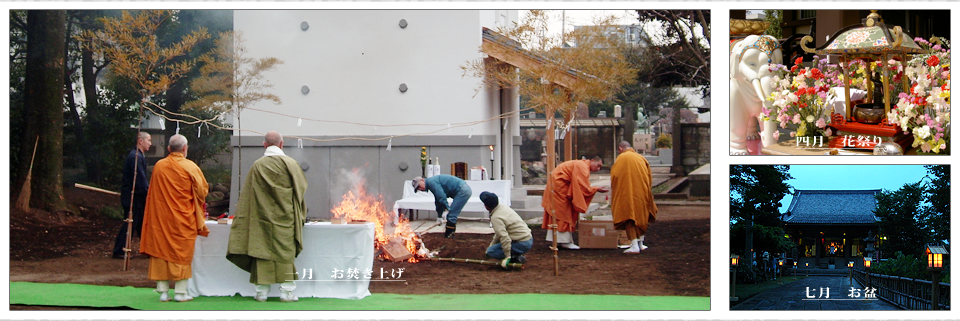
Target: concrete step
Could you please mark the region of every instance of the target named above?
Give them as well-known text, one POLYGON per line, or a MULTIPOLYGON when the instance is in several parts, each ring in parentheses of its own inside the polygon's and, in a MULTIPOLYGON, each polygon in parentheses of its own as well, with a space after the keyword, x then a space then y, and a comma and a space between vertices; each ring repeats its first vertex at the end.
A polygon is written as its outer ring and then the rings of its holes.
POLYGON ((539 207, 542 201, 542 197, 538 196, 532 196, 526 195, 520 198, 515 198, 511 200, 511 208, 518 209, 528 208, 535 207, 539 207))
POLYGON ((543 216, 543 208, 539 206, 528 208, 513 208, 519 214, 522 219, 526 220, 543 216))

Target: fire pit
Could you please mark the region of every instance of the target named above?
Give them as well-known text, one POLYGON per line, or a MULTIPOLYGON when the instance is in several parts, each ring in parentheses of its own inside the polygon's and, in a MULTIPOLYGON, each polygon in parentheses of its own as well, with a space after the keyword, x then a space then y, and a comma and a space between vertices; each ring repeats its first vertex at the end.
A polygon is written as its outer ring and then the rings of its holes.
POLYGON ((401 218, 391 211, 384 210, 382 195, 375 197, 366 193, 366 187, 359 185, 352 191, 347 192, 342 201, 331 210, 334 220, 363 221, 374 223, 376 230, 374 244, 379 258, 396 262, 405 260, 412 263, 417 262, 433 255, 426 248, 419 236, 410 227, 409 220, 401 218))

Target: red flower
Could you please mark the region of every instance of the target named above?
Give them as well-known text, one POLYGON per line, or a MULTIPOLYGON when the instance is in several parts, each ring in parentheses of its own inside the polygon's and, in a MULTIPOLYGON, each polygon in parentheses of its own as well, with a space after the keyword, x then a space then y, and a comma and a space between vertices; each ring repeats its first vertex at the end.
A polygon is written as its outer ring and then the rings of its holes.
POLYGON ((933 55, 926 60, 926 62, 927 64, 932 67, 937 66, 939 63, 939 59, 937 56, 933 55))
POLYGON ((790 70, 791 72, 795 72, 798 68, 798 65, 793 65, 795 66, 792 66, 790 70))
POLYGON ((823 79, 824 77, 824 76, 820 70, 815 68, 811 70, 810 71, 810 77, 814 79, 823 79))
POLYGON ((794 63, 796 65, 802 65, 803 61, 802 55, 801 57, 797 57, 794 63))

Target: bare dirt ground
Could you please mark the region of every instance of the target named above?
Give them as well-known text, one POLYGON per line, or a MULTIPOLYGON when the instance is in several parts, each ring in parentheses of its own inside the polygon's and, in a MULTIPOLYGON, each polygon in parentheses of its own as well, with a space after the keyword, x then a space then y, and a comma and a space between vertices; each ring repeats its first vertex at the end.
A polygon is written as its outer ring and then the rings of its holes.
MULTIPOLYGON (((710 240, 709 206, 660 206, 659 220, 650 227, 645 243, 651 248, 638 255, 628 255, 614 249, 560 250, 559 255, 559 277, 554 275, 554 259, 548 243, 544 241, 545 230, 534 227, 535 246, 527 255, 528 261, 523 270, 506 271, 494 266, 465 263, 426 261, 416 263, 375 260, 373 270, 404 268, 404 282, 370 282, 370 293, 426 294, 443 293, 468 293, 473 294, 518 293, 653 295, 676 296, 710 296, 709 268, 710 240)), ((140 255, 133 257, 129 270, 121 271, 123 261, 110 258, 113 241, 121 223, 97 214, 100 206, 120 206, 118 197, 70 187, 65 190, 67 201, 79 209, 79 214, 49 213, 38 211, 28 214, 11 209, 10 280, 49 283, 72 283, 121 286, 154 287, 156 283, 146 279, 148 259, 140 255)), ((484 259, 484 253, 492 235, 460 233, 453 239, 444 239, 441 234, 424 234, 424 243, 432 250, 440 249, 439 256, 470 259, 484 259)), ((61 307, 37 307, 10 304, 10 309, 70 309, 61 307)))

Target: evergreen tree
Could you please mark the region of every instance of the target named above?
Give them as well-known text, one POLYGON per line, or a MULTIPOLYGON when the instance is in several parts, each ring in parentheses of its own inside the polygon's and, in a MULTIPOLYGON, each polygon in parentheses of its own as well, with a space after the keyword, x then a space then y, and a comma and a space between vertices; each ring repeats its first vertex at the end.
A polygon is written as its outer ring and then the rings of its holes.
POLYGON ((925 192, 929 205, 929 213, 927 219, 927 224, 933 232, 933 241, 940 242, 950 239, 950 165, 926 165, 930 181, 926 186, 925 192))
POLYGON ((790 246, 781 240, 769 245, 770 240, 779 240, 783 234, 780 207, 780 200, 786 195, 791 193, 791 186, 785 182, 793 178, 789 173, 789 165, 730 165, 730 227, 731 231, 742 230, 743 237, 738 240, 731 236, 730 248, 732 253, 742 253, 743 260, 750 266, 752 258, 750 254, 761 251, 754 246, 754 236, 761 234, 756 240, 764 242, 764 248, 776 252, 784 251, 790 246))
POLYGON ((921 182, 906 184, 897 191, 889 191, 883 190, 876 195, 877 206, 873 213, 880 219, 879 226, 879 235, 886 237, 886 241, 881 243, 880 250, 889 255, 898 251, 915 258, 921 257, 925 249, 926 244, 934 240, 926 227, 922 205, 924 201, 924 188, 921 182))

